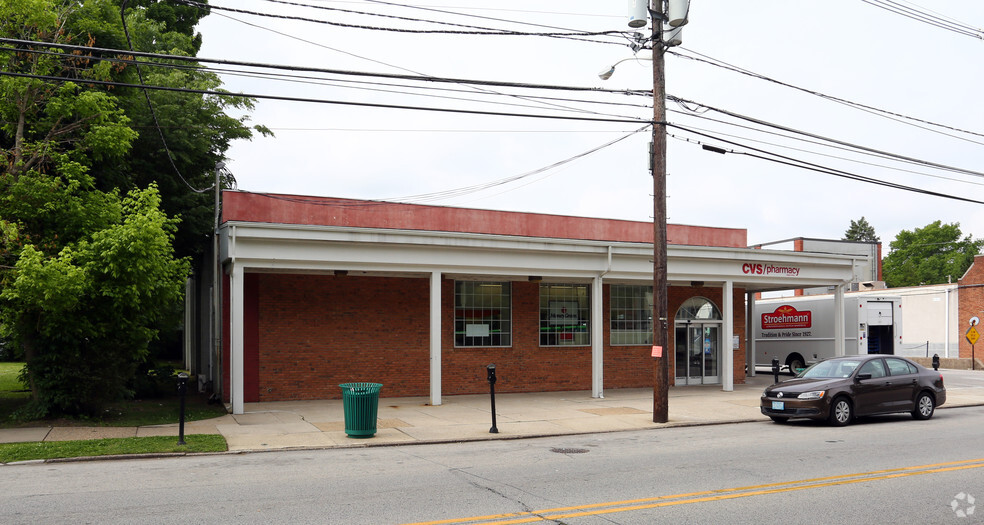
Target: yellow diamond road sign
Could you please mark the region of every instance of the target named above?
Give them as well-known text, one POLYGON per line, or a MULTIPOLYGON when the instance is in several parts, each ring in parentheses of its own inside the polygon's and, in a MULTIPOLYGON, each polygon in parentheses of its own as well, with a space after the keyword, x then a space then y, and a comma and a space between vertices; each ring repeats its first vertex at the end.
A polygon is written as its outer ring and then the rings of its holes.
POLYGON ((973 345, 975 345, 980 336, 979 332, 978 332, 974 326, 971 326, 966 333, 966 337, 969 342, 973 345))

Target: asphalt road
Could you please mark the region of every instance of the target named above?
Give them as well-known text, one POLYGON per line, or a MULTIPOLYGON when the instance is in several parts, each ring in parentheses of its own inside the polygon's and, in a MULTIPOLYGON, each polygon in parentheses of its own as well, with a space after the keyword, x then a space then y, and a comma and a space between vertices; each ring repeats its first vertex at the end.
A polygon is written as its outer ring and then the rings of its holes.
POLYGON ((456 524, 491 523, 640 524, 669 523, 984 523, 984 506, 971 515, 970 499, 984 498, 984 407, 939 410, 931 421, 914 421, 907 415, 879 417, 838 429, 807 421, 778 425, 768 422, 492 442, 203 456, 175 458, 0 466, 0 523, 314 523, 377 524, 418 522, 456 524))

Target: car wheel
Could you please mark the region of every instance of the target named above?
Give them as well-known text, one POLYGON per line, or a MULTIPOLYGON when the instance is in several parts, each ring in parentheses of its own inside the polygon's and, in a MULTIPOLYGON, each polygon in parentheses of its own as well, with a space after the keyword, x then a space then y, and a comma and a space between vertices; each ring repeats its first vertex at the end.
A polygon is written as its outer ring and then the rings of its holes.
POLYGON ((789 364, 789 370, 792 375, 797 375, 797 369, 805 368, 805 364, 801 359, 797 358, 793 358, 789 364))
POLYGON ((935 402, 931 395, 925 392, 921 392, 917 398, 916 403, 911 413, 913 418, 920 420, 926 420, 931 418, 935 410, 935 402))
POLYGON ((789 418, 787 417, 774 416, 770 416, 773 422, 777 423, 782 424, 787 422, 789 418))
POLYGON ((845 397, 838 397, 833 402, 830 409, 829 420, 830 423, 835 426, 844 426, 850 423, 853 418, 853 408, 850 401, 845 397))

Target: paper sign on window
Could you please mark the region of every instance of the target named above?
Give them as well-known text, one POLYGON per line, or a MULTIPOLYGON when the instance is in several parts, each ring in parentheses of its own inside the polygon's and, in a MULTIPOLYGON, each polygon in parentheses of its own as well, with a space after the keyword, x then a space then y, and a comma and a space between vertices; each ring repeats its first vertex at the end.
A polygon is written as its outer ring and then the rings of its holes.
POLYGON ((490 334, 490 324, 467 324, 465 328, 466 328, 466 337, 488 337, 490 334))

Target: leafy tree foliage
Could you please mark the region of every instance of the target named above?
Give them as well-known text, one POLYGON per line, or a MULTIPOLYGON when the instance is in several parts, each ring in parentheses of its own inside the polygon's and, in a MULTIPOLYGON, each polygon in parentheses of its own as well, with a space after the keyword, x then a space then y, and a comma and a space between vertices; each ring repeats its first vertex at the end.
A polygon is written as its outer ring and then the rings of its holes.
POLYGON ((874 228, 866 221, 865 217, 862 216, 858 221, 852 220, 850 226, 845 232, 843 240, 866 242, 879 242, 880 240, 876 234, 874 228))
POLYGON ((127 386, 161 328, 173 325, 181 306, 180 296, 189 268, 184 255, 197 253, 208 243, 212 217, 212 169, 234 139, 252 136, 245 117, 231 118, 225 110, 249 111, 252 101, 228 96, 103 87, 88 81, 105 80, 160 85, 218 91, 221 84, 216 75, 200 69, 184 70, 148 65, 136 66, 104 60, 84 50, 66 51, 45 43, 128 49, 127 32, 135 50, 193 57, 202 41, 192 30, 205 11, 160 0, 4 0, 0 2, 0 35, 35 42, 28 48, 0 51, 0 71, 62 78, 58 81, 0 75, 0 335, 12 341, 25 357, 24 379, 34 394, 33 415, 94 412, 104 401, 128 394, 127 386), (189 188, 209 189, 208 193, 195 193, 189 188), (127 31, 121 22, 123 4, 127 31))
POLYGON ((174 258, 171 242, 176 223, 161 211, 159 194, 154 186, 144 190, 134 190, 123 200, 108 194, 105 200, 112 218, 107 225, 62 248, 56 256, 50 257, 30 244, 22 249, 11 278, 0 294, 0 317, 7 336, 24 349, 26 364, 21 379, 31 386, 34 397, 27 416, 41 417, 50 413, 95 414, 103 403, 124 396, 137 368, 147 355, 148 344, 158 333, 153 327, 169 312, 159 305, 180 304, 183 280, 189 270, 187 261, 174 258))
POLYGON ((975 255, 979 254, 984 246, 984 239, 974 240, 970 234, 963 238, 959 223, 945 224, 938 220, 922 228, 901 231, 890 245, 891 251, 883 260, 883 274, 887 285, 891 287, 947 283, 949 278, 956 279, 963 275, 972 263, 975 255))

